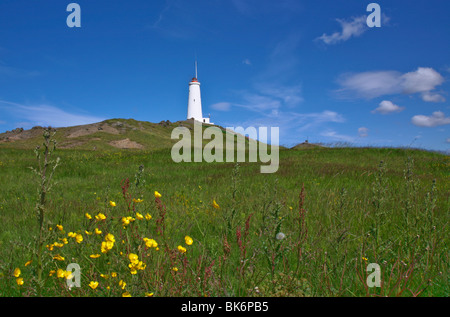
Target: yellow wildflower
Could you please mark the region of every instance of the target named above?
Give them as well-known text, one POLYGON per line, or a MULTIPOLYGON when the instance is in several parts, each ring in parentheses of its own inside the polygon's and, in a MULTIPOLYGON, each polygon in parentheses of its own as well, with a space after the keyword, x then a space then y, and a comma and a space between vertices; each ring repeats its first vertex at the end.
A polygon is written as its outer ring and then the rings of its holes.
POLYGON ((93 259, 97 258, 101 256, 100 254, 94 254, 90 255, 90 258, 94 258, 93 259))
POLYGON ((136 217, 139 221, 140 220, 144 219, 143 215, 137 212, 136 213, 136 217))
POLYGON ((119 286, 123 289, 125 289, 126 284, 127 283, 122 280, 119 281, 119 286))
POLYGON ((214 199, 212 204, 215 209, 219 209, 220 207, 214 199))
POLYGON ((67 279, 72 279, 73 277, 73 275, 71 271, 65 271, 64 273, 64 277, 67 279))
POLYGON ((117 273, 116 272, 112 272, 111 275, 113 278, 117 277, 117 273))
POLYGON ((83 240, 83 236, 81 234, 77 234, 75 237, 77 243, 81 243, 83 240))
POLYGON ((77 234, 73 232, 69 232, 68 235, 70 237, 75 237, 76 235, 77 234))
POLYGON ((134 264, 137 264, 139 262, 138 255, 134 254, 135 253, 130 253, 128 257, 130 262, 134 264))
POLYGON ((131 264, 129 264, 130 269, 130 273, 133 275, 137 274, 137 270, 136 267, 131 264))
POLYGON ((114 244, 115 240, 114 235, 113 235, 110 233, 108 233, 105 237, 105 241, 113 242, 114 244))
POLYGON ((58 269, 56 273, 58 278, 62 278, 65 277, 65 271, 61 269, 58 269))
POLYGON ((97 228, 94 229, 96 230, 94 230, 97 235, 101 234, 103 232, 97 228))
POLYGON ((145 296, 147 297, 151 297, 155 294, 153 293, 149 293, 145 292, 145 296))
POLYGON ((121 221, 124 226, 128 225, 130 222, 131 221, 127 218, 129 217, 122 217, 121 221))
POLYGON ((63 257, 59 255, 56 255, 52 258, 59 261, 64 261, 64 257, 63 257))
POLYGON ((49 276, 51 276, 57 272, 55 270, 51 270, 49 273, 49 276))
POLYGON ((111 207, 115 207, 116 205, 117 204, 113 201, 110 201, 109 203, 111 207))
POLYGON ((94 217, 98 220, 99 220, 99 221, 107 219, 106 218, 106 216, 102 213, 100 213, 94 217))
POLYGON ((89 213, 85 213, 85 217, 90 220, 91 218, 92 220, 92 217, 89 213))
POLYGON ((180 245, 176 248, 180 251, 178 252, 185 253, 186 252, 186 248, 185 248, 180 245))
POLYGON ((178 268, 177 267, 173 267, 172 270, 176 272, 178 271, 178 268))
POLYGON ((131 297, 131 294, 128 292, 126 292, 122 294, 122 297, 131 297))
POLYGON ((138 203, 144 202, 143 201, 143 199, 134 199, 133 197, 133 202, 138 203))
POLYGON ((16 268, 13 273, 13 276, 17 278, 20 276, 21 272, 20 268, 16 268))
POLYGON ((63 231, 63 226, 61 225, 56 225, 56 226, 59 231, 63 231))
POLYGON ((90 287, 94 290, 96 289, 99 283, 95 281, 91 281, 89 285, 89 287, 90 287))
POLYGON ((151 220, 152 218, 152 217, 148 212, 145 216, 146 221, 147 220, 151 220))
POLYGON ((88 235, 92 235, 92 232, 85 230, 85 233, 88 235))
POLYGON ((25 265, 26 266, 30 265, 32 262, 32 260, 30 260, 26 262, 25 265))
POLYGON ((185 243, 188 245, 192 245, 193 241, 193 239, 191 237, 187 236, 185 236, 185 243))
POLYGON ((110 250, 111 250, 114 244, 114 242, 107 241, 103 241, 101 244, 101 251, 102 253, 106 253, 110 250))
POLYGON ((17 278, 16 281, 17 285, 21 286, 22 284, 23 286, 24 282, 23 278, 17 278))
POLYGON ((150 248, 155 247, 153 248, 157 248, 158 244, 154 239, 152 239, 144 238, 145 243, 146 247, 150 248))
POLYGON ((155 191, 154 194, 155 198, 160 198, 163 196, 157 191, 155 191))

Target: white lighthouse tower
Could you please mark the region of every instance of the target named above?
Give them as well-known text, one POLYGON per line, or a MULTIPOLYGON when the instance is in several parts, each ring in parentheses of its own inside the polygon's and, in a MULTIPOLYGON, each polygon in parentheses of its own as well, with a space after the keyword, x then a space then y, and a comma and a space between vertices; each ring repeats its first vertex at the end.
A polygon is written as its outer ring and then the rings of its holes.
POLYGON ((189 83, 189 91, 188 106, 187 119, 193 119, 200 122, 210 124, 210 118, 203 118, 202 111, 201 98, 200 87, 200 83, 197 78, 197 60, 195 63, 195 76, 189 83))

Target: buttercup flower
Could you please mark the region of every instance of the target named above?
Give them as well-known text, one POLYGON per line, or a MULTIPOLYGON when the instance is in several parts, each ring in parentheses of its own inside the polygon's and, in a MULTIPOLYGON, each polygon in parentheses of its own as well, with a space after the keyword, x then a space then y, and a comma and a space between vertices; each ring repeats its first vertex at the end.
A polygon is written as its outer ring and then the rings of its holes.
POLYGON ((111 207, 115 207, 116 205, 117 204, 113 201, 110 201, 109 203, 111 207))
POLYGON ((73 275, 71 271, 65 271, 64 273, 64 277, 67 279, 72 279, 73 277, 73 275))
POLYGON ((61 269, 58 269, 56 273, 56 274, 58 278, 62 278, 65 277, 65 271, 61 269))
POLYGON ((23 278, 17 278, 16 281, 17 285, 21 286, 22 284, 23 286, 24 282, 23 278))
POLYGON ((158 243, 153 239, 144 238, 145 243, 146 247, 151 248, 153 247, 156 248, 158 247, 158 243))
POLYGON ((57 229, 60 231, 64 230, 63 229, 63 226, 61 225, 56 225, 57 229))
POLYGON ((90 255, 90 258, 94 258, 94 259, 99 257, 102 255, 98 254, 94 254, 90 255))
POLYGON ((214 199, 212 204, 215 209, 219 209, 220 207, 214 199))
POLYGON ((114 235, 113 235, 110 233, 108 233, 105 237, 105 241, 114 242, 115 242, 115 240, 114 235))
POLYGON ((143 215, 137 212, 136 213, 136 217, 139 221, 140 220, 144 219, 143 215))
POLYGON ((20 268, 16 268, 13 273, 13 276, 17 278, 20 276, 21 272, 20 268))
POLYGON ((146 221, 147 220, 151 220, 152 218, 152 217, 148 212, 145 216, 146 221))
POLYGON ((89 285, 89 287, 90 287, 94 290, 96 289, 99 283, 95 281, 91 281, 89 285))
POLYGON ((178 252, 185 253, 186 252, 186 248, 185 248, 180 245, 176 248, 180 251, 178 252))
POLYGON ((75 237, 77 243, 81 243, 83 240, 83 236, 81 234, 77 234, 75 237))
POLYGON ((85 217, 90 220, 91 218, 92 220, 92 217, 89 213, 85 213, 85 217))
POLYGON ((187 236, 185 236, 185 243, 188 245, 192 245, 193 241, 193 239, 191 237, 187 236))
POLYGON ((130 262, 134 264, 137 264, 139 262, 138 255, 134 254, 135 253, 130 253, 128 257, 130 262))
POLYGON ((103 232, 97 228, 94 229, 96 230, 94 230, 97 235, 101 234, 103 232))
POLYGON ((59 261, 64 261, 64 257, 63 257, 59 255, 56 255, 52 258, 59 261))
POLYGON ((122 297, 131 297, 131 294, 128 292, 126 292, 122 294, 122 297))
POLYGON ((155 198, 160 198, 163 196, 157 191, 155 191, 154 194, 155 198))
POLYGON ((103 213, 99 213, 99 214, 95 216, 96 219, 100 221, 101 220, 105 220, 106 218, 106 217, 103 213))

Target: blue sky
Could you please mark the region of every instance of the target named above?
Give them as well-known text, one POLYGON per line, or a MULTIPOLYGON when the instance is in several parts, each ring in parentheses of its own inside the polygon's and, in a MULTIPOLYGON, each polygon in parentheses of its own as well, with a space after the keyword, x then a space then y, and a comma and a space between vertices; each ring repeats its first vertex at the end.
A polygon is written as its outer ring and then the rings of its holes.
POLYGON ((123 1, 1 0, 0 5, 0 132, 19 127, 30 128, 35 125, 68 126, 95 122, 111 118, 131 118, 153 122, 185 120, 187 112, 188 83, 194 74, 194 61, 197 56, 204 116, 211 115, 211 121, 225 127, 273 126, 280 128, 280 144, 290 146, 304 141, 328 143, 348 143, 358 146, 409 146, 445 151, 450 150, 450 35, 450 1, 426 0, 411 1, 401 0, 377 1, 381 9, 381 27, 369 28, 366 23, 368 1, 355 0, 311 1, 287 0, 274 1, 258 0, 135 0, 123 1), (73 1, 81 6, 81 28, 69 28, 66 23, 67 16, 66 7, 73 1))

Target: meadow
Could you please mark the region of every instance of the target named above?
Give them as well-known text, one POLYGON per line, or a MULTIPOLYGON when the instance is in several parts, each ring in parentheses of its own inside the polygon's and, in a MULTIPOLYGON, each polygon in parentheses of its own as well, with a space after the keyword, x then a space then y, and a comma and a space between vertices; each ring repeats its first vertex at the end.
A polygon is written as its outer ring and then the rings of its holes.
MULTIPOLYGON (((0 292, 0 296, 205 296, 256 297, 295 296, 449 296, 449 231, 450 157, 442 154, 411 149, 333 147, 280 150, 280 169, 275 174, 260 174, 260 163, 173 163, 169 148, 154 150, 90 150, 60 149, 50 150, 44 179, 34 150, 0 147, 0 292), (370 262, 380 265, 381 287, 368 287, 366 267, 370 262), (73 277, 66 269, 69 263, 78 263, 81 269, 81 287, 67 288, 66 279, 73 277), (60 160, 50 179, 57 156, 60 160)), ((46 160, 43 146, 39 149, 41 165, 46 160)))

